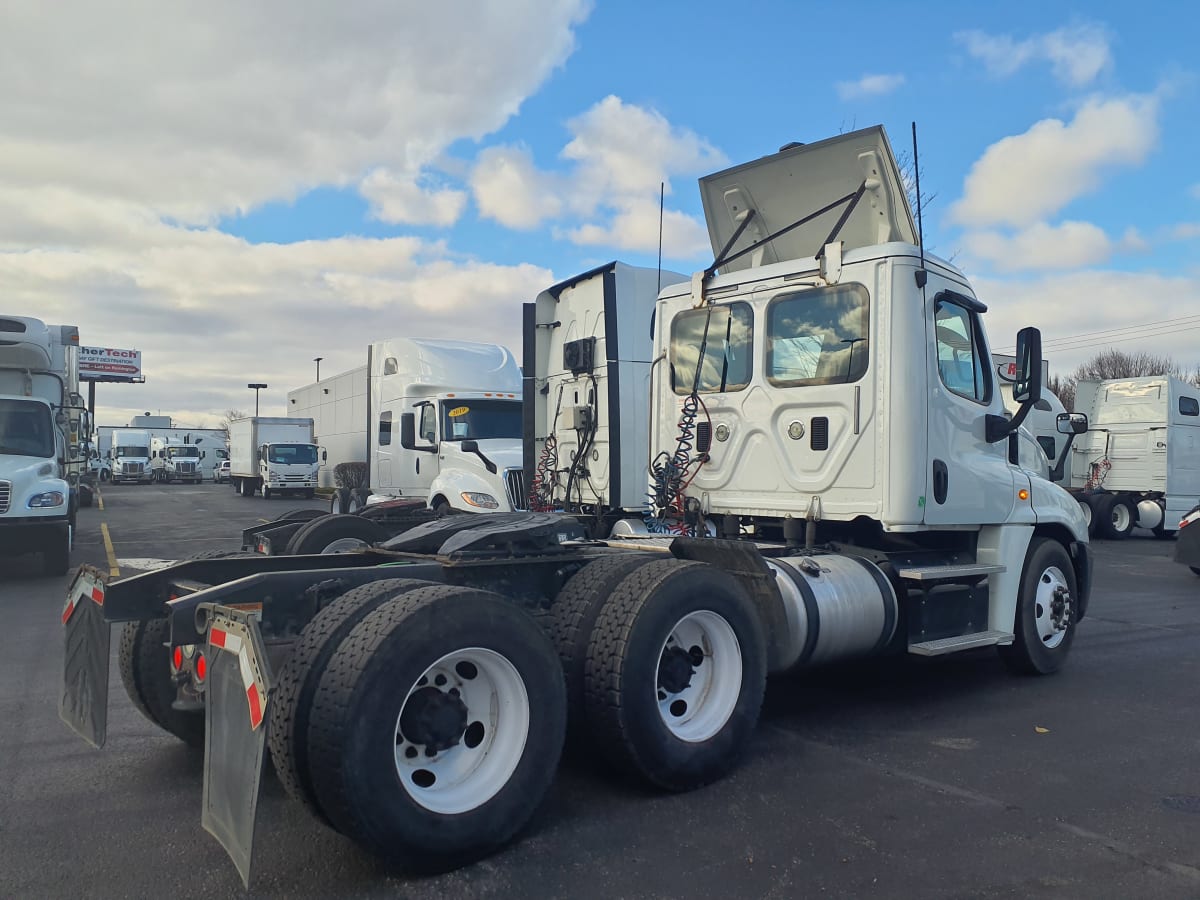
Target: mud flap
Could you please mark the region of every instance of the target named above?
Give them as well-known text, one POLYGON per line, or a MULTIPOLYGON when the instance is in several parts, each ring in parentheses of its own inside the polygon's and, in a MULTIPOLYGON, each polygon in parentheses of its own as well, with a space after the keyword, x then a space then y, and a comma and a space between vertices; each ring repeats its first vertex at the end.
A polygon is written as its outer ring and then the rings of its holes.
POLYGON ((265 651, 254 612, 216 606, 211 608, 206 657, 209 661, 206 704, 206 726, 202 826, 223 845, 237 868, 245 885, 249 889, 256 813, 262 779, 266 733, 265 716, 269 693, 270 674, 265 651))
POLYGON ((106 741, 107 712, 111 625, 104 617, 103 606, 106 588, 104 576, 96 568, 86 565, 81 567, 69 589, 62 614, 65 642, 64 646, 63 681, 59 707, 60 719, 96 748, 102 748, 106 741))

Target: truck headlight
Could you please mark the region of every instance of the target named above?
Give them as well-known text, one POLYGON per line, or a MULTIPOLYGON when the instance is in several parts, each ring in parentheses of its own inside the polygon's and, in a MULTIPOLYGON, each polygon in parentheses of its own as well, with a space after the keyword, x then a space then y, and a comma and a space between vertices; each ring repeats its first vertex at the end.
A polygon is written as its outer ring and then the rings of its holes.
POLYGON ((55 508, 63 505, 65 501, 65 496, 62 492, 54 491, 50 491, 37 494, 31 497, 26 506, 31 509, 42 508, 55 508))
POLYGON ((279 475, 274 471, 269 469, 268 474, 269 479, 274 480, 279 480, 279 475))
POLYGON ((472 506, 488 509, 497 509, 499 505, 497 501, 492 495, 478 492, 462 492, 461 496, 464 502, 472 506))

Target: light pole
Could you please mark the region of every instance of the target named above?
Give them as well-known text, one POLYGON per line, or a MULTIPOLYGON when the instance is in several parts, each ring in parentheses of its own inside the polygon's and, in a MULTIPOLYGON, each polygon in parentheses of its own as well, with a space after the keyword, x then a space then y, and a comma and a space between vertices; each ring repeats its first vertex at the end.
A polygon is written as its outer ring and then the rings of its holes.
POLYGON ((321 357, 317 357, 313 359, 316 364, 316 381, 319 382, 320 378, 320 363, 323 358, 321 357))
POLYGON ((264 383, 248 383, 247 387, 255 390, 255 394, 256 398, 255 403, 255 417, 258 417, 259 413, 259 390, 268 388, 268 385, 264 383))

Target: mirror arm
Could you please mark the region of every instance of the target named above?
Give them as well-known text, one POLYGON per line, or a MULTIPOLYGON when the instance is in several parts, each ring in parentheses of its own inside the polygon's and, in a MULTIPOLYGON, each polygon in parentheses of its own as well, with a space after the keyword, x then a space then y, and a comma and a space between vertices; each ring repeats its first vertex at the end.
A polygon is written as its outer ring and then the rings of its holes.
POLYGON ((1061 481, 1063 477, 1066 462, 1069 456, 1076 434, 1073 432, 1068 435, 1062 452, 1058 461, 1050 472, 1049 477, 1050 481, 1056 483, 1061 481))

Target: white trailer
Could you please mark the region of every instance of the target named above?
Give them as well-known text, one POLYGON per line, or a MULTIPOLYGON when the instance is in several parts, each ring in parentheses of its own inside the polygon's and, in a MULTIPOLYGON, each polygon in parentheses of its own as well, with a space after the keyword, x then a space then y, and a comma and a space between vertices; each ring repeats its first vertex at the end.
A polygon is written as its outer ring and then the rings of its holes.
POLYGON ((175 437, 154 435, 151 439, 151 468, 155 480, 161 483, 179 482, 184 483, 199 484, 203 479, 202 463, 208 454, 198 446, 175 437))
POLYGON ((313 419, 294 417, 248 417, 230 422, 230 477, 235 490, 242 496, 249 497, 260 491, 266 500, 274 493, 297 492, 310 499, 313 495, 322 461, 320 449, 313 439, 313 419))
POLYGON ((91 429, 78 389, 78 329, 74 326, 50 326, 35 318, 0 315, 0 555, 41 552, 46 574, 63 575, 68 570, 77 510, 80 503, 79 480, 85 460, 80 449, 91 429))
POLYGON ((133 483, 149 484, 153 481, 154 475, 152 467, 151 432, 144 429, 113 429, 111 437, 112 442, 110 478, 112 484, 133 483))
MULTIPOLYGON (((650 367, 648 508, 611 539, 607 511, 560 493, 562 511, 446 517, 391 535, 370 514, 312 519, 376 543, 369 551, 288 560, 253 556, 187 562, 104 586, 99 572, 84 569, 69 594, 62 715, 94 744, 104 743, 107 682, 85 674, 109 654, 101 621, 124 623, 120 672, 136 704, 164 729, 206 748, 204 824, 223 843, 249 882, 263 755, 268 751, 286 791, 347 837, 394 863, 422 868, 457 866, 499 850, 527 822, 549 789, 568 725, 593 756, 662 790, 692 790, 730 773, 751 741, 769 674, 887 653, 935 656, 992 645, 1017 673, 1050 674, 1066 663, 1092 584, 1088 537, 1080 506, 1059 486, 1022 467, 1011 438, 1041 396, 1040 334, 1027 328, 1017 336, 1016 414, 1008 418, 993 373, 981 303, 962 272, 922 251, 883 128, 872 128, 785 151, 701 180, 716 261, 688 283, 667 285, 657 297, 650 367)), ((548 378, 604 371, 609 361, 585 350, 566 365, 537 359, 539 331, 565 327, 536 302, 524 310, 531 395, 548 408, 525 421, 549 423, 560 404, 548 378)), ((581 383, 571 430, 597 433, 615 405, 589 402, 581 383)), ((456 438, 454 408, 430 379, 434 439, 456 438)), ((415 442, 417 409, 380 393, 401 417, 402 445, 415 442)), ((613 472, 643 450, 623 444, 613 464, 610 432, 608 502, 614 497, 613 472)))
POLYGON ((326 465, 322 467, 319 483, 320 487, 334 487, 334 468, 341 463, 366 463, 368 458, 367 367, 363 365, 291 391, 287 395, 287 410, 291 416, 313 418, 315 439, 327 454, 326 465))
POLYGON ((1169 375, 1119 379, 1080 381, 1077 386, 1075 408, 1089 417, 1090 430, 1073 443, 1070 486, 1080 502, 1088 504, 1102 535, 1116 539, 1127 537, 1135 526, 1150 529, 1160 538, 1176 533, 1181 518, 1200 501, 1200 388, 1169 375))

